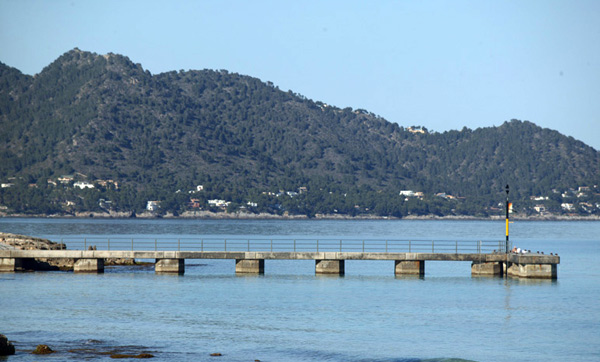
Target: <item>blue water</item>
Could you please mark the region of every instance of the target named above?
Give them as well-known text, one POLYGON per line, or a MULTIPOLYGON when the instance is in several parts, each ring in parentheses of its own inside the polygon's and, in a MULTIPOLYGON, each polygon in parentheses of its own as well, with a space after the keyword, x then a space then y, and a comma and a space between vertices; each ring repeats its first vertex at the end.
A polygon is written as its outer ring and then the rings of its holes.
MULTIPOLYGON (((426 262, 424 278, 396 278, 392 261, 347 261, 345 277, 324 277, 314 275, 314 261, 266 261, 264 276, 235 276, 233 260, 187 260, 184 276, 155 275, 152 267, 107 267, 104 274, 76 274, 69 272, 41 272, 0 274, 0 331, 16 343, 17 354, 5 359, 10 361, 71 360, 112 360, 98 352, 153 353, 156 361, 447 361, 455 358, 476 361, 600 361, 600 272, 596 264, 600 258, 600 222, 517 222, 511 225, 511 239, 515 245, 528 249, 559 253, 561 260, 556 281, 491 278, 471 278, 469 262, 426 262), (28 353, 41 343, 47 344, 58 351, 53 355, 37 357, 28 353), (210 357, 218 351, 223 357, 210 357)), ((326 238, 454 239, 465 240, 504 238, 504 223, 500 221, 303 221, 20 219, 0 219, 0 231, 31 235, 56 240, 85 237, 135 238, 194 237, 287 238, 305 237, 326 238)))

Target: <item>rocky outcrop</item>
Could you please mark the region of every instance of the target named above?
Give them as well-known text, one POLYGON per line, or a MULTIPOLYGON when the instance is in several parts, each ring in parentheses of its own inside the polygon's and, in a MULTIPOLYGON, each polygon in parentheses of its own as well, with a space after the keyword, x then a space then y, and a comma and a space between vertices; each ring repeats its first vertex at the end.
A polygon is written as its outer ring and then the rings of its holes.
MULTIPOLYGON (((0 249, 36 250, 67 250, 65 243, 56 243, 46 239, 39 238, 15 234, 5 233, 0 233, 0 249)), ((52 258, 25 259, 22 268, 25 270, 73 270, 75 262, 75 260, 70 258, 64 258, 60 259, 52 258)), ((105 265, 139 265, 133 259, 123 258, 105 259, 105 265)), ((96 250, 96 246, 90 246, 87 250, 96 250)))
POLYGON ((6 336, 2 334, 0 334, 0 356, 14 355, 15 353, 15 348, 12 343, 8 340, 6 336))
POLYGON ((56 243, 46 239, 39 238, 15 234, 5 233, 0 232, 0 243, 4 244, 15 249, 24 250, 65 250, 66 248, 65 244, 61 243, 56 243))
MULTIPOLYGON (((65 250, 67 246, 63 243, 56 243, 46 239, 8 233, 0 233, 0 247, 5 249, 30 250, 65 250)), ((55 259, 40 258, 36 259, 24 260, 23 268, 27 270, 69 270, 73 269, 74 259, 55 259)))

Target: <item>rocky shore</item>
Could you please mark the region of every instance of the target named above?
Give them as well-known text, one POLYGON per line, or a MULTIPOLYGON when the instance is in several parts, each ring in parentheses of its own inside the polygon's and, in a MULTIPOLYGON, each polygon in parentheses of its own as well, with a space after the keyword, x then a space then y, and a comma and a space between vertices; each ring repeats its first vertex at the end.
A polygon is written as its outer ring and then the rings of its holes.
MULTIPOLYGON (((18 354, 26 353, 40 356, 54 354, 53 360, 70 360, 74 358, 78 360, 85 360, 110 357, 112 359, 147 359, 156 357, 148 347, 140 346, 119 346, 109 345, 101 341, 93 340, 77 341, 62 343, 56 348, 44 344, 39 344, 32 350, 33 346, 24 345, 14 342, 19 346, 18 354)), ((9 341, 5 335, 0 334, 0 360, 5 361, 4 356, 16 355, 17 351, 13 343, 9 341)))
MULTIPOLYGON (((56 243, 49 240, 45 239, 22 235, 0 232, 0 249, 33 250, 67 250, 66 244, 61 243, 56 243)), ((40 271, 49 271, 54 270, 71 271, 74 267, 75 260, 71 258, 38 258, 25 260, 22 266, 23 270, 40 271)), ((105 265, 136 265, 135 260, 129 259, 105 259, 105 265)))
MULTIPOLYGON (((65 250, 66 246, 61 243, 56 243, 46 239, 39 238, 15 234, 5 233, 0 232, 0 249, 33 250, 65 250)), ((74 259, 53 259, 39 258, 37 259, 27 259, 22 266, 23 270, 73 270, 74 259)))
MULTIPOLYGON (((150 219, 162 218, 167 219, 198 219, 237 220, 355 220, 475 220, 504 220, 505 215, 494 215, 485 217, 481 216, 461 215, 409 215, 402 218, 387 216, 370 215, 370 214, 354 216, 342 214, 317 214, 311 218, 305 215, 283 215, 264 213, 257 214, 245 212, 235 212, 187 211, 180 214, 167 213, 165 214, 158 214, 154 212, 145 212, 136 214, 132 212, 79 212, 72 214, 54 214, 50 215, 42 214, 38 215, 24 214, 8 214, 0 212, 0 217, 17 218, 89 218, 112 219, 125 219, 129 218, 150 219)), ((528 215, 526 214, 511 214, 511 220, 532 221, 600 221, 600 215, 581 215, 549 214, 528 215)))

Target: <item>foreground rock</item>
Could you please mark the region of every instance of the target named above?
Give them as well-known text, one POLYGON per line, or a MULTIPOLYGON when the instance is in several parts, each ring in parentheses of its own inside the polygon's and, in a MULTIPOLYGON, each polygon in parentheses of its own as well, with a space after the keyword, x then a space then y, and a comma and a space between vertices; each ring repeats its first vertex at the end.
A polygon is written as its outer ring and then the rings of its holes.
POLYGON ((34 351, 33 350, 32 354, 42 355, 54 353, 54 349, 53 351, 49 346, 45 345, 38 345, 34 351))
POLYGON ((8 340, 6 336, 2 334, 0 334, 0 356, 14 355, 15 353, 15 348, 13 344, 9 341, 8 340))

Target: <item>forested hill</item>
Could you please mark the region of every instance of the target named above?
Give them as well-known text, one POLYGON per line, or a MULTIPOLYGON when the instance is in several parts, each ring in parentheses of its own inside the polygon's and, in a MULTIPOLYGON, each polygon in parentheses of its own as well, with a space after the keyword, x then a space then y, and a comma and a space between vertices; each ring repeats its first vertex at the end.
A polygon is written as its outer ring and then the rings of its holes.
MULTIPOLYGON (((33 77, 0 63, 0 181, 6 184, 36 183, 37 194, 45 195, 45 208, 62 211, 67 200, 81 209, 97 208, 97 197, 111 197, 116 208, 135 210, 145 207, 145 200, 164 200, 163 208, 183 212, 189 200, 175 192, 203 185, 201 199, 222 198, 242 206, 270 192, 304 190, 321 201, 325 195, 361 195, 350 201, 331 200, 329 209, 307 199, 292 206, 282 202, 264 201, 271 210, 312 214, 319 212, 363 213, 378 209, 378 213, 401 216, 412 212, 404 197, 389 199, 403 189, 428 194, 444 193, 473 204, 477 210, 489 209, 503 199, 504 184, 512 185, 511 195, 521 199, 600 184, 600 153, 583 143, 531 123, 513 120, 498 127, 437 133, 392 123, 365 110, 341 109, 279 89, 269 82, 221 70, 184 71, 152 74, 122 55, 100 55, 75 49, 63 55, 33 77), (79 195, 88 202, 83 204, 66 191, 57 193, 51 181, 64 175, 73 175, 86 181, 111 180, 119 183, 119 193, 97 187, 98 196, 79 195), (374 199, 377 193, 383 194, 386 205, 366 205, 365 194, 374 199)), ((2 190, 0 202, 15 210, 28 211, 27 195, 33 190, 2 190)), ((413 212, 451 213, 462 207, 455 205, 430 209, 421 204, 413 212)))

